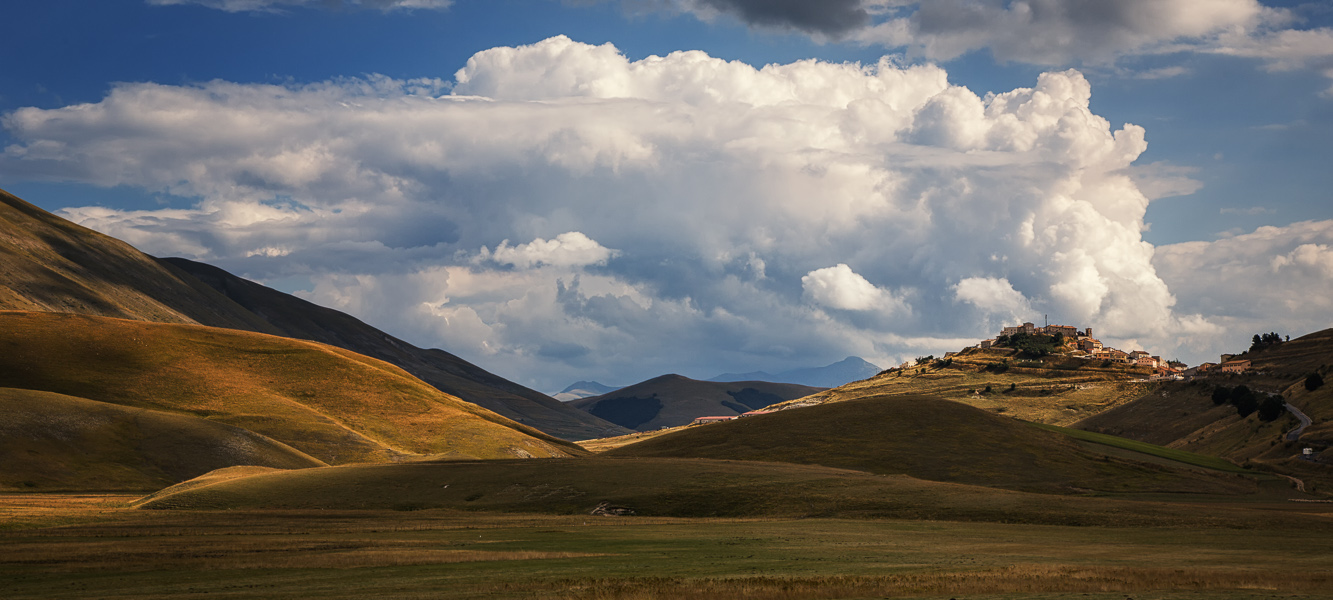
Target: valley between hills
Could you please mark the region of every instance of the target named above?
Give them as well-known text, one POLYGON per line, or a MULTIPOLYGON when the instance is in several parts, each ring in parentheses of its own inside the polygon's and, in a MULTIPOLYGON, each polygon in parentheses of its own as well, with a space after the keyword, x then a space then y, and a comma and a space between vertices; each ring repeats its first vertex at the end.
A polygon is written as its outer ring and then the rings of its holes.
POLYGON ((994 344, 922 360, 832 388, 767 381, 699 381, 671 374, 567 403, 511 382, 443 350, 417 348, 368 324, 201 263, 153 257, 0 192, 0 598, 366 598, 790 599, 803 598, 1333 598, 1333 429, 1333 386, 1322 384, 1333 362, 1333 329, 1259 343, 1236 355, 1248 369, 1152 379, 1153 368, 1079 356, 1056 343, 1052 353, 994 344), (696 425, 698 416, 743 417, 696 425))

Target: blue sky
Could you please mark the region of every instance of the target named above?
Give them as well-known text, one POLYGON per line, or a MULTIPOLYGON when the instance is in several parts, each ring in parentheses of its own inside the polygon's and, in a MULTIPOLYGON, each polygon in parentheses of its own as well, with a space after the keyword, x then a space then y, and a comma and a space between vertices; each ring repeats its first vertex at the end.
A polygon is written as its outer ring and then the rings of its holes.
POLYGON ((154 254, 193 257, 350 313, 423 346, 442 347, 514 380, 552 392, 579 378, 626 384, 670 371, 693 376, 827 364, 854 353, 887 366, 909 357, 957 349, 1014 320, 1041 318, 1095 328, 1107 341, 1198 362, 1241 347, 1253 332, 1275 330, 1296 335, 1333 326, 1333 169, 1333 6, 1328 2, 949 0, 924 8, 911 1, 692 0, 560 1, 55 0, 0 8, 11 27, 0 48, 0 187, 154 254))

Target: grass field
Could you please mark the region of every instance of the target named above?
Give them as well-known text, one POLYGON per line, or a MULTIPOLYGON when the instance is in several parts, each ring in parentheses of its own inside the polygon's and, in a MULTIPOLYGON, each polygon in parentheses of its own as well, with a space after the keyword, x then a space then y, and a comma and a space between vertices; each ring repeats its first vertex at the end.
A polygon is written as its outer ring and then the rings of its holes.
POLYGON ((1299 515, 1288 525, 1240 529, 1229 527, 1081 527, 930 521, 814 519, 792 520, 679 519, 462 513, 448 510, 396 511, 290 511, 154 512, 115 508, 124 497, 48 496, 0 495, 0 596, 7 599, 120 598, 388 598, 636 600, 681 598, 767 600, 831 598, 987 598, 1087 600, 1333 598, 1333 542, 1327 518, 1299 515), (49 507, 61 507, 62 519, 51 520, 49 507))

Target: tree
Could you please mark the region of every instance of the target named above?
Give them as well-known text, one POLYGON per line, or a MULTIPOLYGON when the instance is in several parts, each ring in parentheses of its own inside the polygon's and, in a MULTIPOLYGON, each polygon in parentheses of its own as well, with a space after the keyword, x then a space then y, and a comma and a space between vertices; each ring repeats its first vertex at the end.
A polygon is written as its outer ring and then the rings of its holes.
POLYGON ((1323 385, 1324 382, 1320 374, 1316 372, 1309 375, 1305 380, 1304 385, 1308 392, 1316 390, 1323 385))
POLYGON ((1224 386, 1219 386, 1213 390, 1211 397, 1212 400, 1215 405, 1221 405, 1227 402, 1230 398, 1232 391, 1231 389, 1224 386))
POLYGON ((1237 410, 1238 414, 1242 417, 1247 417, 1258 409, 1259 405, 1258 400, 1252 391, 1246 385, 1241 385, 1231 390, 1229 401, 1237 410))
POLYGON ((992 387, 989 383, 985 388, 983 392, 984 393, 991 393, 992 391, 992 387))
POLYGON ((1258 410, 1258 416, 1261 421, 1270 422, 1276 420, 1285 412, 1285 403, 1280 396, 1269 396, 1260 403, 1258 410))
POLYGON ((1012 392, 1016 390, 1016 383, 1012 383, 1012 381, 1008 391, 1012 392))

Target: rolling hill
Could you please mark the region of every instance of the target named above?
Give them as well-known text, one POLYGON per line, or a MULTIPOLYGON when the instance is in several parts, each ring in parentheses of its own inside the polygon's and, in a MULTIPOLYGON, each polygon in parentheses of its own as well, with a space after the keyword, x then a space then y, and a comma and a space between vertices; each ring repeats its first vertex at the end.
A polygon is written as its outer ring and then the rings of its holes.
POLYGON ((601 437, 628 433, 616 425, 574 408, 543 394, 497 376, 442 350, 420 348, 380 331, 349 315, 321 306, 238 277, 213 266, 178 258, 167 258, 162 261, 191 275, 254 314, 260 316, 283 336, 326 343, 394 364, 440 390, 557 437, 570 440, 601 437))
POLYGON ((323 462, 265 436, 240 428, 190 415, 116 405, 47 392, 0 387, 0 475, 0 490, 41 491, 140 491, 164 487, 233 465, 248 465, 278 469, 296 469, 327 465, 323 462))
POLYGON ((683 425, 703 416, 733 416, 819 391, 819 389, 801 385, 751 381, 741 382, 704 382, 673 374, 658 377, 602 395, 573 401, 568 404, 623 427, 640 431, 683 425))
POLYGON ((1310 374, 1331 375, 1333 364, 1333 328, 1240 355, 1252 361, 1253 371, 1241 374, 1212 374, 1189 381, 1164 384, 1153 393, 1076 423, 1075 427, 1226 458, 1236 462, 1250 461, 1320 484, 1323 488, 1333 487, 1333 458, 1327 450, 1333 443, 1333 386, 1325 385, 1313 390, 1307 390, 1303 382, 1310 374), (1284 400, 1310 417, 1313 422, 1296 440, 1286 435, 1300 423, 1294 416, 1285 413, 1271 423, 1260 420, 1257 412, 1243 417, 1230 404, 1214 404, 1211 393, 1219 386, 1232 388, 1242 384, 1262 394, 1281 394, 1284 400), (1312 461, 1296 458, 1303 448, 1312 448, 1312 461))
POLYGON ((484 370, 442 350, 423 350, 378 330, 350 316, 231 275, 221 269, 182 259, 155 259, 118 240, 62 219, 0 190, 0 310, 46 311, 114 317, 152 322, 207 325, 323 342, 393 363, 441 390, 567 440, 622 434, 625 430, 484 370))
POLYGON ((609 457, 697 458, 779 462, 828 466, 884 474, 903 474, 922 479, 1045 493, 1201 493, 1234 494, 1256 492, 1253 480, 1234 473, 1205 470, 1180 462, 1164 462, 1148 455, 1126 457, 1120 453, 1082 443, 1066 435, 955 402, 927 396, 889 396, 834 403, 697 426, 647 439, 603 453, 609 457))
POLYGON ((221 473, 163 490, 142 500, 140 509, 233 510, 418 510, 439 508, 479 511, 586 515, 601 504, 630 509, 640 517, 849 518, 882 518, 1076 525, 1265 527, 1274 521, 1309 522, 1308 518, 1219 506, 1201 512, 1196 505, 1036 494, 807 465, 699 459, 639 458, 591 458, 587 459, 354 465, 277 472, 221 473))
POLYGON ((462 458, 559 457, 584 454, 579 448, 437 390, 392 365, 329 345, 268 335, 193 325, 174 325, 60 313, 0 312, 0 387, 45 391, 125 407, 183 414, 247 430, 282 443, 326 463, 379 462, 434 456, 462 458))
POLYGON ((231 302, 198 280, 170 267, 116 239, 72 223, 0 190, 0 310, 63 312, 167 323, 202 324, 274 334, 279 334, 260 317, 231 302))
POLYGON ((891 369, 869 378, 774 406, 777 410, 884 395, 927 395, 936 396, 1032 422, 1066 425, 1135 399, 1156 388, 1157 384, 1138 381, 1151 373, 1145 368, 1054 355, 1035 360, 1020 359, 1012 348, 968 349, 951 357, 912 367, 891 369))

